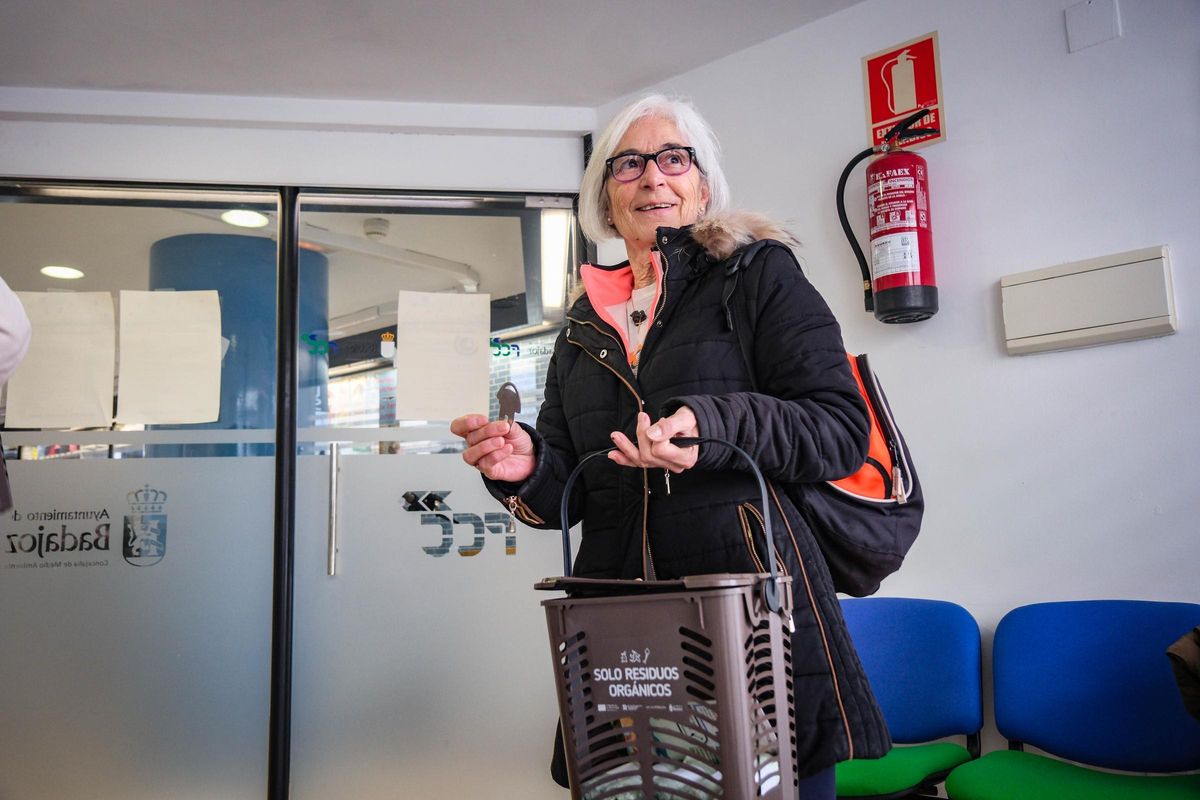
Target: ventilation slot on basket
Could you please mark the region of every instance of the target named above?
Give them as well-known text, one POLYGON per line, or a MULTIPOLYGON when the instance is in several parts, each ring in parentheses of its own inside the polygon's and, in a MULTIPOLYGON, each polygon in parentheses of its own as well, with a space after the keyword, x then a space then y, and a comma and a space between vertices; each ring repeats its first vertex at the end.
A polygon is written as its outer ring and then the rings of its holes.
POLYGON ((570 705, 571 717, 569 721, 572 725, 579 724, 577 717, 579 713, 591 710, 591 676, 587 669, 589 662, 586 656, 588 649, 584 641, 586 633, 578 632, 564 639, 558 646, 560 673, 560 679, 567 696, 573 699, 570 705))
POLYGON ((653 763, 655 798, 680 798, 684 800, 705 800, 722 797, 719 733, 717 714, 714 708, 705 703, 693 702, 688 704, 689 714, 685 720, 651 717, 649 721, 654 752, 653 763))
POLYGON ((632 718, 624 717, 588 729, 585 736, 578 737, 578 741, 585 742, 587 746, 577 749, 576 761, 580 778, 581 797, 587 800, 647 800, 642 788, 644 784, 638 759, 637 735, 633 730, 634 723, 632 718))
POLYGON ((792 641, 790 636, 786 635, 782 636, 782 645, 785 669, 789 730, 793 770, 793 786, 798 789, 800 781, 797 768, 799 764, 796 722, 793 670, 792 641))
POLYGON ((685 691, 692 696, 704 701, 713 702, 715 697, 714 671, 710 665, 713 659, 712 650, 712 640, 695 631, 680 626, 679 631, 683 638, 681 646, 688 655, 684 657, 685 668, 682 674, 686 680, 685 691))
POLYGON ((608 769, 596 776, 581 781, 581 792, 580 797, 584 800, 646 800, 647 796, 642 789, 643 781, 639 771, 639 765, 635 762, 630 762, 608 769))
MULTIPOLYGON (((780 769, 779 759, 780 737, 772 659, 772 644, 769 620, 763 619, 753 630, 744 642, 747 688, 751 703, 751 720, 756 796, 763 796, 778 785, 780 769)), ((792 734, 794 750, 794 729, 792 734)))

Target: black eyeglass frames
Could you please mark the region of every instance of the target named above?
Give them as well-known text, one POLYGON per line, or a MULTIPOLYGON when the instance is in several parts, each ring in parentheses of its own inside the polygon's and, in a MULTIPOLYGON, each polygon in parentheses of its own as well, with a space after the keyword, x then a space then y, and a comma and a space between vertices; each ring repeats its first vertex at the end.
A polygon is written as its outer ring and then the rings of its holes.
POLYGON ((607 159, 605 163, 608 173, 619 182, 629 182, 640 178, 644 172, 648 163, 653 160, 662 174, 673 176, 685 173, 690 169, 695 159, 695 148, 688 146, 675 146, 662 149, 654 153, 626 153, 607 159))

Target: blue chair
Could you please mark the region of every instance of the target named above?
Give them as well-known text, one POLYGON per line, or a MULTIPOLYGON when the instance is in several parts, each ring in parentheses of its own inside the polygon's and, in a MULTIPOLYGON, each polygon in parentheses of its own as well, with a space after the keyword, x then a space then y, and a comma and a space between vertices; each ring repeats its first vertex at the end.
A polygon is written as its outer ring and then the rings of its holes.
POLYGON ((950 797, 956 800, 1119 800, 1197 800, 1200 796, 1200 775, 1169 775, 1200 769, 1200 725, 1186 713, 1165 650, 1181 635, 1200 623, 1200 604, 1114 600, 1037 603, 1012 610, 999 622, 994 639, 993 662, 996 724, 1011 749, 994 752, 954 770, 945 784, 950 797), (1026 743, 1047 755, 1024 751, 1026 743))
POLYGON ((979 756, 982 721, 981 652, 979 627, 969 612, 954 603, 935 600, 894 598, 842 599, 842 610, 855 646, 895 742, 900 744, 881 759, 855 759, 838 764, 836 773, 838 798, 892 798, 934 796, 936 787, 954 767, 979 756), (951 741, 933 741, 959 735, 966 736, 966 747, 951 741))

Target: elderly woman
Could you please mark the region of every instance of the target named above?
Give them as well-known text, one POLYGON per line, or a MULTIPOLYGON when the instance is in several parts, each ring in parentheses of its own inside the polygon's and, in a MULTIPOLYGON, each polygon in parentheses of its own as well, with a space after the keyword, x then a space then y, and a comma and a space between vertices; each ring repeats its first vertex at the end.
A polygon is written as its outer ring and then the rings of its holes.
MULTIPOLYGON (((753 456, 771 484, 837 480, 863 464, 869 432, 868 416, 845 356, 838 323, 786 247, 763 247, 740 274, 739 305, 752 319, 753 380, 726 312, 725 270, 716 266, 745 244, 765 238, 789 240, 788 235, 757 215, 732 212, 714 133, 690 105, 651 95, 623 109, 600 136, 580 188, 582 230, 593 240, 620 237, 629 259, 617 266, 583 265, 580 272, 585 292, 573 305, 554 349, 536 429, 474 414, 455 419, 451 430, 467 440, 463 459, 483 473, 488 489, 527 525, 556 529, 563 482, 583 454, 615 445, 618 450, 586 467, 569 506, 572 524, 582 519, 582 540, 573 571, 578 577, 663 578, 709 573, 763 571, 760 498, 755 478, 732 450, 715 445, 675 447, 672 436, 712 437, 738 444, 753 456)), ((783 565, 793 578, 796 629, 793 636, 798 762, 804 797, 833 797, 833 763, 851 757, 881 757, 891 745, 887 730, 850 641, 826 565, 804 520, 784 491, 773 491, 770 510, 783 565)))

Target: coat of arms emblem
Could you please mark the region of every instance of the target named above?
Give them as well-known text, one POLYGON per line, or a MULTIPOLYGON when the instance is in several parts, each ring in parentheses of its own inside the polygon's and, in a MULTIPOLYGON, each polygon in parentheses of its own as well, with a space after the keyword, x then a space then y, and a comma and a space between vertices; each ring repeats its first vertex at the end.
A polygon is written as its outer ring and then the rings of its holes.
POLYGON ((137 566, 151 566, 161 561, 165 555, 167 539, 167 516, 164 510, 167 492, 150 487, 147 483, 143 488, 129 492, 127 496, 131 513, 124 517, 122 544, 123 556, 128 563, 137 566))

